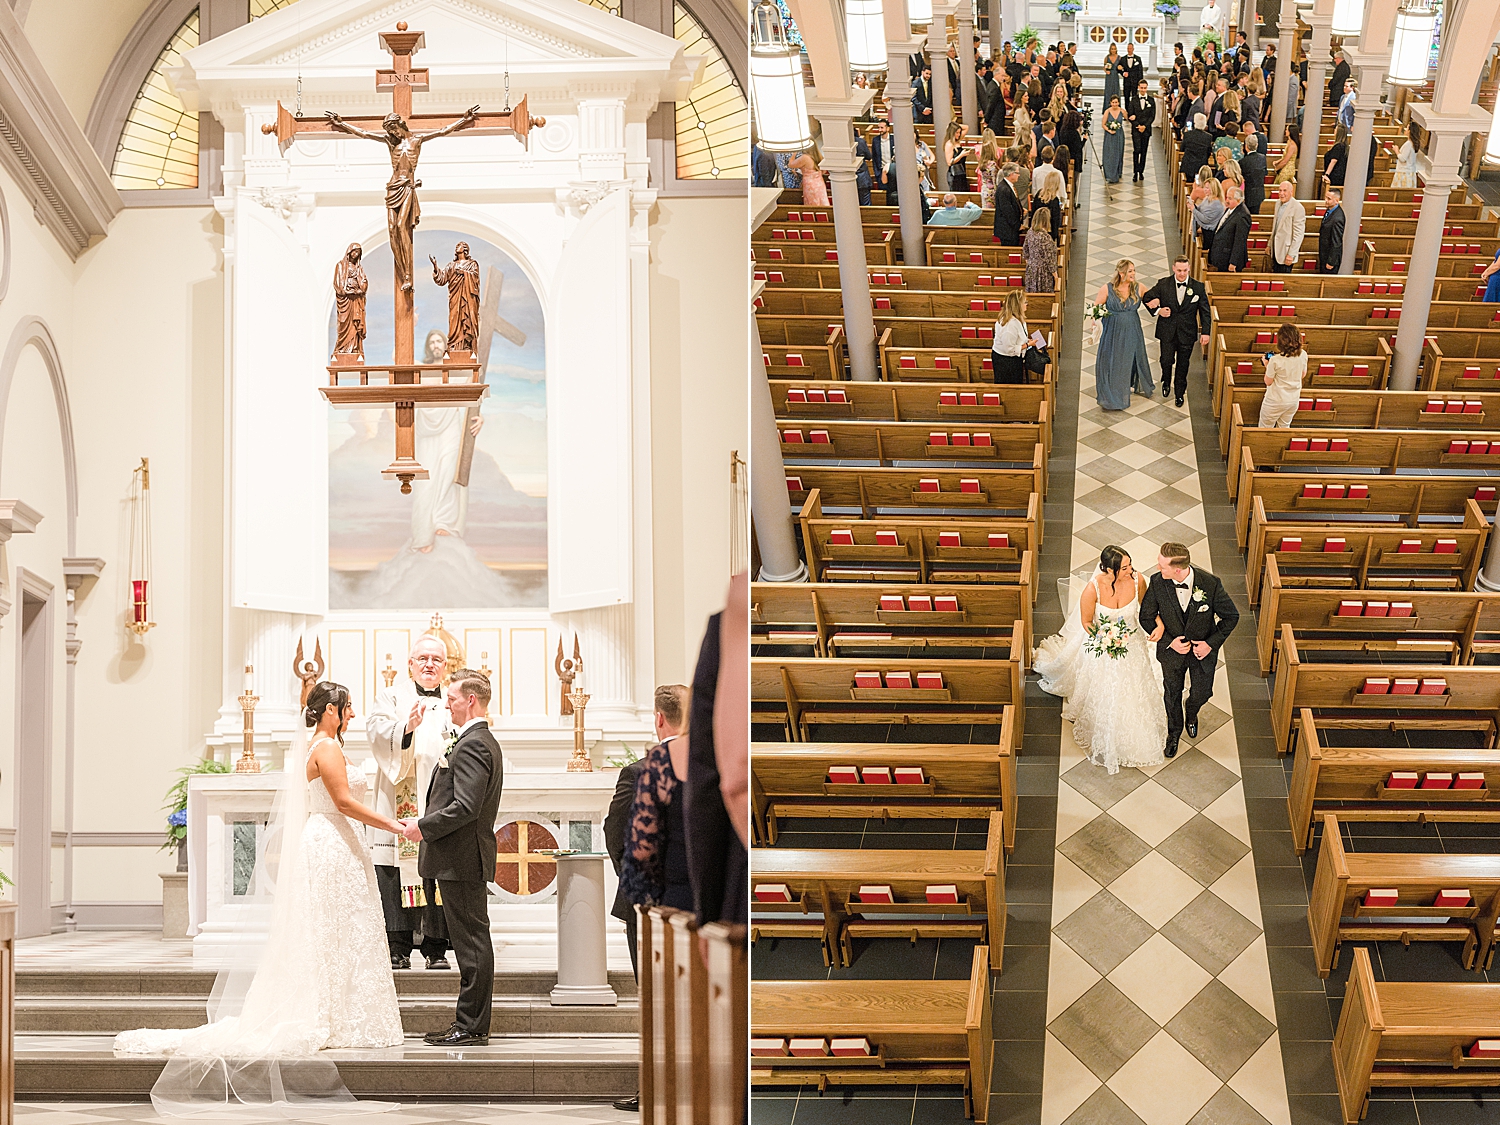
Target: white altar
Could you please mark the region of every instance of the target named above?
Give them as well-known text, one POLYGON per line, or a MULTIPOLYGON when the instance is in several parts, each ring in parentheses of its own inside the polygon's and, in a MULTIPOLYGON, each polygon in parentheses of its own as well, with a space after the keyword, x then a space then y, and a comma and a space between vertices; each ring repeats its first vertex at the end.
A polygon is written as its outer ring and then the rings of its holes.
POLYGON ((1170 56, 1170 47, 1165 41, 1166 19, 1155 12, 1151 0, 1084 0, 1083 10, 1076 15, 1077 60, 1083 67, 1101 67, 1112 42, 1123 56, 1128 44, 1133 44, 1147 75, 1154 74, 1159 64, 1170 56))

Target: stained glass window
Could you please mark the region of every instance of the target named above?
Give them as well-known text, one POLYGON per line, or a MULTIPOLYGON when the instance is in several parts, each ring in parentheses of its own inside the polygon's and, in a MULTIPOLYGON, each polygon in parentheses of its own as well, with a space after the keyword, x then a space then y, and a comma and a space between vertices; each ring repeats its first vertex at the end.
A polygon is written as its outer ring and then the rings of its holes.
POLYGON ((199 13, 195 9, 156 59, 133 104, 121 134, 113 162, 112 177, 115 186, 121 190, 195 188, 198 184, 198 119, 169 88, 165 71, 180 64, 183 53, 199 45, 199 13))
POLYGON ((621 15, 621 0, 582 0, 582 2, 617 16, 621 15))
POLYGON ((252 20, 288 6, 296 0, 250 0, 249 15, 252 20))
POLYGON ((704 29, 680 3, 674 4, 674 34, 688 54, 708 57, 703 74, 693 86, 686 101, 676 102, 676 174, 678 179, 744 179, 748 176, 749 118, 747 100, 720 50, 704 29))

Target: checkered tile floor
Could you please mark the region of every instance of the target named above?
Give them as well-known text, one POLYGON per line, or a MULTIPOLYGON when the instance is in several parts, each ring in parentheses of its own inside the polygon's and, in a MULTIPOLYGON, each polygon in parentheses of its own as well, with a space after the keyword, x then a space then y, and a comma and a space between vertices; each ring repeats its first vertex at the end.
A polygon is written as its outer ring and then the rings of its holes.
MULTIPOLYGON (((1064 723, 1061 751, 1041 1122, 1053 1125, 1291 1125, 1288 1104, 1225 666, 1220 663, 1214 703, 1201 712, 1199 736, 1162 768, 1122 770, 1113 777, 1089 763, 1064 723)), ((1189 415, 1166 400, 1136 396, 1127 412, 1103 412, 1094 399, 1093 350, 1086 342, 1082 356, 1072 557, 1074 575, 1092 574, 1103 545, 1119 543, 1143 570, 1153 567, 1162 541, 1182 541, 1204 566, 1210 556, 1189 415)), ((1091 300, 1123 257, 1134 261, 1143 287, 1168 274, 1177 245, 1168 243, 1155 178, 1164 168, 1158 156, 1141 185, 1121 182, 1111 203, 1102 189, 1091 192, 1085 290, 1091 300)), ((1158 379, 1157 346, 1147 325, 1147 347, 1158 379)))

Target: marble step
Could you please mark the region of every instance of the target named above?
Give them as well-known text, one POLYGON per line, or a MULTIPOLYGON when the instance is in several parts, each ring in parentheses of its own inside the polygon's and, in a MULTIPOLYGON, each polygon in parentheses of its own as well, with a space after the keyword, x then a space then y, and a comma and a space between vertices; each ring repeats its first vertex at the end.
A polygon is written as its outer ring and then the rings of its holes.
MULTIPOLYGON (((390 1099, 438 1096, 453 1099, 515 1097, 607 1099, 629 1096, 637 1090, 639 1046, 635 1035, 494 1037, 487 1047, 453 1051, 428 1047, 418 1039, 384 1051, 330 1051, 349 1090, 358 1097, 390 1099)), ((15 1087, 17 1100, 144 1101, 165 1063, 159 1058, 114 1058, 107 1035, 16 1035, 15 1087)))
MULTIPOLYGON (((202 997, 166 996, 54 997, 30 995, 17 997, 14 1022, 18 1032, 38 1034, 67 1033, 111 1034, 135 1028, 184 1028, 200 1026, 207 1017, 202 997)), ((521 996, 496 993, 490 1030, 496 1035, 577 1035, 595 1033, 638 1034, 640 1024, 638 1000, 635 996, 623 997, 617 1006, 607 1007, 551 1005, 546 994, 521 996)), ((403 1028, 409 1034, 418 1035, 448 1027, 453 1019, 454 997, 431 996, 399 997, 403 1028)))

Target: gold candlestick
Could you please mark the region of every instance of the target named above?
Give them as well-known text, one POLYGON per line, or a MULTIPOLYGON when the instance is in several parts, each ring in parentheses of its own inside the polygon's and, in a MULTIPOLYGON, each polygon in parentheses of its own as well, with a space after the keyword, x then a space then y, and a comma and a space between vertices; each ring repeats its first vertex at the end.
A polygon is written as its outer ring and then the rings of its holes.
POLYGON ((574 721, 574 748, 566 768, 568 772, 593 772, 591 760, 585 747, 585 707, 591 697, 579 688, 575 688, 566 696, 571 705, 574 721))
POLYGON ((243 716, 243 736, 242 755, 235 765, 235 773, 256 774, 261 772, 261 767, 254 753, 254 734, 253 717, 258 698, 248 684, 248 679, 252 671, 251 666, 247 665, 245 670, 247 678, 247 685, 242 695, 238 697, 243 716))

